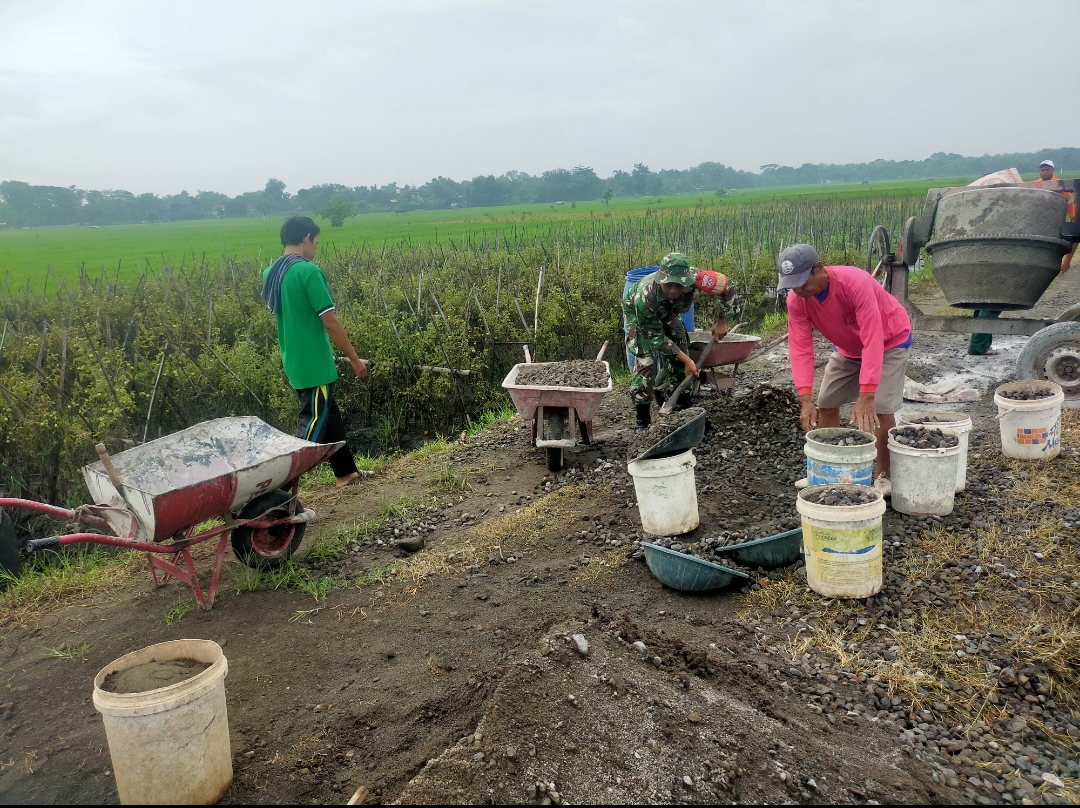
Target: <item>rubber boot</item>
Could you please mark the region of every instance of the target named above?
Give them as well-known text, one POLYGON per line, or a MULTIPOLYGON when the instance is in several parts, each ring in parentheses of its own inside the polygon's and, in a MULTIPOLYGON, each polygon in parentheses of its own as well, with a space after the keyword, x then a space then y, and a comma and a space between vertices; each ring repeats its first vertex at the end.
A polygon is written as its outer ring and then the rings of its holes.
POLYGON ((648 429, 651 423, 651 408, 649 402, 644 402, 636 405, 636 413, 635 434, 640 433, 648 429))

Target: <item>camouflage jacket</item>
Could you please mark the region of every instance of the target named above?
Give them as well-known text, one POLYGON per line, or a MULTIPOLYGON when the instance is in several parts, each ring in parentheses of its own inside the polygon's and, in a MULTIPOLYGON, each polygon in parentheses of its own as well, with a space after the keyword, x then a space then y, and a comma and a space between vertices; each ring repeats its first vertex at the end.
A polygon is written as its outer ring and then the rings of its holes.
MULTIPOLYGON (((689 287, 685 293, 675 300, 669 300, 663 295, 657 277, 658 273, 654 272, 632 285, 624 297, 622 306, 629 336, 633 334, 652 342, 664 339, 658 351, 664 354, 674 355, 688 347, 688 336, 680 316, 688 311, 694 302, 696 287, 689 287)), ((728 283, 724 292, 719 293, 722 313, 725 318, 732 314, 736 299, 735 284, 728 283)), ((643 355, 652 351, 644 350, 639 352, 643 355)))

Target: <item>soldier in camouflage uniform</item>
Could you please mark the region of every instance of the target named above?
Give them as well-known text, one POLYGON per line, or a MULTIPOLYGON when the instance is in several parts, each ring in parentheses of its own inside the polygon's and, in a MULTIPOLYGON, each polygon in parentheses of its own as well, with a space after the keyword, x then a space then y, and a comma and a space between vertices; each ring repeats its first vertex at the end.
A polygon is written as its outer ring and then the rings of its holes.
POLYGON ((734 286, 725 276, 714 272, 699 272, 691 267, 688 258, 680 253, 671 253, 662 260, 658 271, 645 277, 630 287, 623 300, 623 313, 627 328, 626 346, 635 357, 630 395, 636 410, 635 432, 646 430, 651 422, 651 400, 655 394, 658 402, 662 402, 662 393, 669 392, 685 376, 698 376, 694 362, 687 354, 689 347, 688 336, 680 315, 688 311, 693 303, 696 290, 721 296, 721 314, 711 331, 720 340, 728 333, 726 316, 733 311, 737 298, 734 286))

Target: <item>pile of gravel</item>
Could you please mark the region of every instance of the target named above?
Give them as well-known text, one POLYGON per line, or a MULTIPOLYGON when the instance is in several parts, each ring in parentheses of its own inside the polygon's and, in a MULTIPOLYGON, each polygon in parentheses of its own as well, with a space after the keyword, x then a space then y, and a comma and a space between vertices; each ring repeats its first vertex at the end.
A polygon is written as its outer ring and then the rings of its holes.
POLYGON ((831 506, 851 506, 868 504, 877 501, 878 496, 875 490, 867 486, 826 486, 808 493, 803 497, 804 501, 815 504, 831 506))
POLYGON ((830 437, 823 437, 815 436, 812 440, 817 443, 840 446, 858 446, 865 445, 875 442, 871 436, 856 430, 848 430, 830 437))
POLYGON ((670 550, 750 575, 755 571, 751 568, 740 564, 730 557, 717 555, 715 546, 710 546, 707 538, 695 542, 679 537, 660 537, 652 541, 652 543, 670 550))
POLYGON ((678 429, 696 418, 705 411, 700 407, 690 407, 684 410, 674 412, 668 415, 661 415, 654 419, 648 429, 637 435, 631 440, 628 446, 627 457, 632 460, 678 429))
POLYGON ((940 428, 931 429, 915 426, 905 426, 895 430, 892 437, 897 443, 917 449, 931 449, 953 447, 959 444, 958 436, 944 434, 940 428))
POLYGON ((608 372, 603 362, 583 360, 572 360, 552 363, 528 364, 520 368, 515 384, 526 386, 555 386, 585 388, 605 388, 609 381, 608 372))
POLYGON ((1038 400, 1051 397, 1055 395, 1055 391, 1051 389, 1041 388, 1035 388, 1008 390, 1004 391, 999 390, 998 393, 1002 398, 1006 398, 1012 400, 1021 400, 1025 401, 1038 400))

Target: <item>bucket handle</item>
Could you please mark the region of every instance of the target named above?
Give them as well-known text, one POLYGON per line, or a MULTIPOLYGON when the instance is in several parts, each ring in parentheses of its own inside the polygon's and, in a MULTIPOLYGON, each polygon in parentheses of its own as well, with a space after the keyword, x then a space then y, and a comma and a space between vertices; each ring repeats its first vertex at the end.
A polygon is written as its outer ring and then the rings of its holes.
POLYGON ((1013 412, 1017 411, 1018 408, 1012 407, 1014 408, 1009 408, 1005 409, 996 416, 996 419, 999 420, 1007 415, 1011 414, 1013 412))

